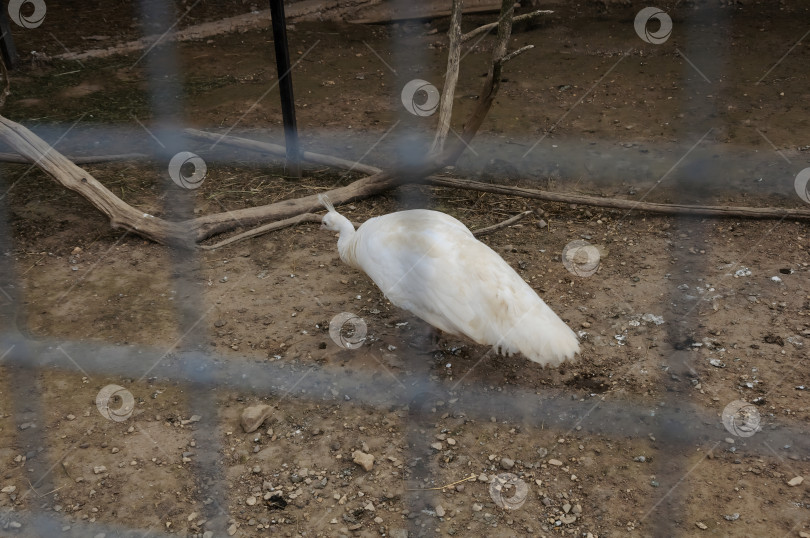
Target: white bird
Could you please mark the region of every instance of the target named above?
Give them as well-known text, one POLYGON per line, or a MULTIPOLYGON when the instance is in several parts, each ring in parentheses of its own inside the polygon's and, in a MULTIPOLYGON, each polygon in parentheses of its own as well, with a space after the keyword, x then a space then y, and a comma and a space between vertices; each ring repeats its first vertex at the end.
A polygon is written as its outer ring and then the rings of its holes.
POLYGON ((371 218, 355 230, 350 220, 338 213, 328 200, 321 196, 320 201, 329 210, 322 220, 322 227, 339 233, 337 248, 343 262, 366 273, 383 292, 391 303, 410 312, 436 328, 454 335, 464 335, 478 343, 491 346, 498 352, 507 355, 519 352, 534 362, 555 366, 579 352, 578 337, 546 304, 512 267, 490 248, 475 238, 468 228, 455 218, 440 212, 428 210, 408 210, 371 218))

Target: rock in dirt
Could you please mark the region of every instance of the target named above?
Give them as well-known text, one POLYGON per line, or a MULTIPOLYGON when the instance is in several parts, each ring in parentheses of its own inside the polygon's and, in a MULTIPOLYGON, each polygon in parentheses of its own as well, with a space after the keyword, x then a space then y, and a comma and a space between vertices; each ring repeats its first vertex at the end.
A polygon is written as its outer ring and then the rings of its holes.
POLYGON ((513 468, 515 464, 515 460, 505 457, 503 457, 500 461, 500 465, 502 469, 508 470, 513 468))
POLYGON ((708 526, 702 522, 695 522, 696 526, 702 530, 704 530, 708 529, 708 526))
POLYGON ((560 460, 554 459, 549 459, 548 462, 548 464, 555 466, 562 466, 563 464, 560 460))
POLYGON ((371 471, 373 467, 375 456, 359 451, 352 452, 353 462, 363 467, 366 472, 371 471))
POLYGON ((445 510, 441 505, 437 505, 435 508, 435 512, 438 518, 439 516, 440 518, 445 516, 445 510))
POLYGON ((260 404, 260 405, 248 407, 242 412, 241 423, 243 430, 247 433, 257 430, 262 424, 272 413, 272 406, 265 404, 260 404))
POLYGON ((796 476, 787 482, 788 485, 792 487, 800 485, 803 481, 803 477, 801 476, 796 476))

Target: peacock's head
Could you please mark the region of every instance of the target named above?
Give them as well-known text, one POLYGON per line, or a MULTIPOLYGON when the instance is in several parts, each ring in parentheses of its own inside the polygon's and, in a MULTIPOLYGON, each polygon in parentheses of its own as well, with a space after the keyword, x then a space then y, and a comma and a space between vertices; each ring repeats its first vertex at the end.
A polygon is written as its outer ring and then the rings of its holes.
POLYGON ((336 232, 346 232, 354 229, 350 221, 345 217, 339 214, 327 197, 323 195, 319 195, 319 201, 328 211, 322 218, 322 223, 321 228, 336 232))
POLYGON ((336 232, 341 232, 340 222, 343 217, 336 212, 331 211, 323 216, 322 221, 321 228, 336 232))

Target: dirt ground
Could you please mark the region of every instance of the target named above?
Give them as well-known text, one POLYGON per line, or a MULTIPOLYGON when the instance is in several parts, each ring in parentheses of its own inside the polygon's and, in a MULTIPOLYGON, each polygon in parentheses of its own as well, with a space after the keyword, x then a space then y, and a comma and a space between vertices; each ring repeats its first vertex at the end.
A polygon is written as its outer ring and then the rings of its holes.
MULTIPOLYGON (((786 426, 805 436, 810 422, 808 343, 810 336, 810 236, 806 221, 679 218, 413 186, 339 209, 355 222, 403 208, 422 206, 448 212, 475 230, 529 209, 533 215, 481 239, 506 259, 581 337, 582 352, 575 363, 546 370, 520 356, 500 357, 462 338, 443 335, 434 346, 424 323, 390 304, 367 277, 340 262, 334 235, 307 223, 214 251, 201 251, 192 269, 177 278, 178 261, 166 248, 112 228, 88 203, 29 166, 4 164, 0 183, 10 220, 15 277, 23 312, 15 328, 38 340, 71 340, 172 350, 200 345, 236 364, 262 364, 301 373, 300 383, 281 391, 245 394, 225 388, 212 389, 218 412, 195 417, 195 394, 177 377, 150 377, 147 362, 140 378, 47 370, 32 372, 0 365, 0 535, 41 536, 20 514, 36 509, 61 518, 62 535, 84 536, 81 523, 99 522, 158 535, 214 536, 196 454, 202 444, 218 443, 227 533, 239 536, 810 536, 810 479, 810 459, 804 438, 758 450, 723 427, 721 412, 735 400, 750 401, 763 422, 753 441, 786 426), (677 445, 663 440, 654 426, 598 434, 573 421, 549 428, 493 407, 489 420, 470 417, 463 394, 471 389, 608 403, 660 412, 691 406, 701 410, 711 433, 677 445), (370 374, 393 391, 430 379, 442 384, 453 397, 404 405, 362 406, 337 390, 324 400, 308 394, 307 373, 323 368, 370 374), (565 244, 584 238, 601 250, 601 266, 591 277, 573 275, 560 260, 565 244), (342 349, 328 336, 329 321, 343 311, 363 317, 369 333, 360 349, 342 349), (136 397, 133 415, 120 423, 101 416, 95 404, 100 389, 119 384, 136 397), (529 489, 524 503, 510 511, 498 505, 489 487, 503 473, 514 473, 529 489), (264 402, 273 413, 255 433, 245 433, 239 423, 244 408, 264 402), (42 418, 20 413, 22 397, 41 401, 42 418), (43 432, 47 446, 27 446, 22 437, 33 427, 43 432), (375 456, 369 471, 352 461, 356 450, 375 456), (40 490, 43 469, 54 491, 40 490)), ((512 47, 535 43, 535 49, 509 63, 501 93, 480 134, 482 161, 466 155, 464 169, 489 181, 650 201, 808 208, 792 189, 795 173, 810 165, 810 93, 805 82, 810 46, 802 41, 810 11, 796 1, 764 6, 747 2, 687 3, 671 8, 675 28, 691 28, 660 47, 642 42, 632 28, 639 6, 598 2, 562 7, 541 23, 517 26, 512 47), (527 166, 511 156, 490 160, 489 143, 522 153, 551 130, 536 151, 581 151, 586 171, 574 164, 527 166), (656 153, 661 159, 641 170, 629 156, 628 176, 603 180, 586 149, 597 146, 609 156, 656 153), (722 46, 726 56, 700 75, 687 59, 722 46), (762 170, 740 170, 750 154, 760 159, 762 170), (683 152, 704 138, 693 161, 683 152)), ((13 73, 5 115, 35 129, 81 122, 82 137, 67 136, 56 148, 70 154, 90 154, 117 147, 156 152, 152 137, 137 126, 155 120, 149 96, 149 58, 117 57, 78 64, 47 59, 64 49, 77 50, 138 37, 135 15, 124 2, 72 12, 53 7, 40 29, 14 32, 24 65, 13 73), (106 128, 136 128, 138 136, 110 140, 106 128)), ((391 26, 306 22, 290 26, 298 111, 304 143, 350 140, 349 153, 361 157, 401 116, 398 81, 413 78, 442 81, 446 19, 391 26), (397 38, 412 43, 406 53, 392 51, 397 38)), ((250 32, 179 45, 174 109, 187 126, 224 130, 238 121, 237 134, 278 137, 281 122, 269 34, 250 32)), ((278 165, 252 163, 248 154, 233 151, 228 163, 211 153, 208 175, 194 195, 194 212, 201 214, 258 205, 328 189, 356 177, 312 166, 299 183, 284 177, 278 165)), ((165 162, 126 161, 85 167, 126 202, 157 216, 165 215, 165 162)), ((479 41, 464 59, 456 103, 458 119, 472 109, 493 40, 479 41)), ((248 4, 201 2, 181 26, 244 12, 248 4)), ((391 140, 374 147, 367 162, 385 163, 394 149, 391 140)), ((464 21, 466 31, 491 19, 479 14, 464 21)))

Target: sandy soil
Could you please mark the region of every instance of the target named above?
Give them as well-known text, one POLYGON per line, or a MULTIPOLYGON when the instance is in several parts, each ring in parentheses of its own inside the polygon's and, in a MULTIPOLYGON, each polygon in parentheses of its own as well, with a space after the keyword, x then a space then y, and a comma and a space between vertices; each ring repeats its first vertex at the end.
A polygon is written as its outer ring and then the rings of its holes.
MULTIPOLYGON (((201 536, 219 524, 240 536, 799 536, 810 531, 808 482, 788 485, 810 474, 807 450, 810 313, 807 223, 673 218, 412 186, 341 209, 356 222, 405 207, 427 206, 454 215, 474 230, 530 208, 535 214, 485 238, 581 336, 583 351, 576 363, 545 371, 522 357, 500 358, 465 339, 443 336, 434 344, 424 323, 391 305, 368 278, 340 262, 332 234, 305 224, 181 262, 164 248, 114 229, 84 201, 27 166, 3 165, 1 185, 10 216, 15 280, 23 305, 15 327, 35 339, 63 339, 170 350, 202 347, 237 365, 258 364, 300 373, 300 383, 279 391, 209 390, 217 409, 201 414, 198 391, 183 384, 184 375, 150 377, 148 361, 134 377, 0 367, 0 532, 18 536, 45 535, 23 517, 28 510, 60 517, 63 535, 86 536, 83 523, 96 522, 169 534, 201 536), (495 407, 487 417, 471 412, 465 393, 534 394, 539 401, 604 402, 661 414, 694 407, 704 419, 677 444, 666 424, 641 422, 605 432, 564 416, 549 426, 495 407), (442 384, 449 397, 417 396, 412 404, 362 405, 334 387, 318 398, 306 378, 312 370, 371 376, 393 392, 417 390, 423 378, 442 384), (565 244, 585 238, 602 252, 600 270, 590 277, 575 276, 560 261, 565 244), (363 317, 369 334, 359 350, 341 349, 328 335, 329 320, 343 311, 363 317), (103 418, 96 406, 97 393, 110 383, 124 386, 136 399, 132 416, 120 422, 103 418), (751 402, 763 429, 750 437, 734 435, 722 426, 722 410, 736 400, 751 402), (503 473, 513 473, 529 489, 524 503, 510 511, 498 506, 489 486, 503 473), (246 434, 239 425, 244 408, 263 403, 273 412, 258 431, 246 434), (215 447, 220 476, 207 475, 197 457, 205 446, 215 447), (376 457, 370 472, 352 461, 357 450, 376 457), (774 444, 785 427, 801 437, 774 444), (222 501, 208 497, 212 484, 222 486, 222 501)), ((807 44, 797 45, 760 84, 755 84, 806 31, 807 8, 791 2, 770 8, 725 2, 673 8, 674 26, 694 28, 658 48, 640 41, 631 28, 638 6, 595 3, 579 11, 563 7, 542 23, 518 28, 513 45, 536 44, 536 50, 509 65, 507 82, 481 134, 480 158, 467 156, 461 168, 488 180, 656 201, 802 207, 791 186, 795 173, 808 165, 810 95, 806 86, 807 44), (522 153, 552 127, 537 152, 582 151, 585 170, 571 159, 530 166, 489 147, 496 142, 522 153), (642 170, 628 157, 627 175, 604 179, 585 149, 597 146, 614 160, 651 151, 661 158, 642 170), (718 44, 728 45, 722 62, 703 67, 709 86, 684 58, 707 58, 718 44), (743 159, 756 154, 764 173, 740 177, 743 159), (700 25, 719 10, 727 23, 700 25), (692 160, 678 160, 704 136, 692 160)), ((347 139, 359 158, 399 117, 398 76, 441 80, 445 20, 392 27, 302 23, 290 29, 296 67, 299 120, 305 141, 347 139), (415 42, 407 54, 391 52, 394 38, 415 42), (390 72, 377 55, 392 64, 405 58, 402 75, 390 72)), ((5 115, 29 125, 76 122, 85 112, 83 137, 66 137, 64 152, 93 153, 83 143, 103 126, 151 124, 147 61, 133 65, 138 55, 76 64, 42 61, 23 54, 29 64, 14 73, 5 115)), ((268 34, 248 32, 178 46, 177 106, 185 123, 203 128, 226 128, 239 120, 238 132, 277 137, 281 118, 275 91, 260 100, 275 77, 268 34)), ((298 184, 285 179, 277 165, 249 163, 247 154, 232 152, 230 164, 211 157, 208 176, 193 198, 197 214, 246 207, 325 189, 353 178, 312 167, 298 184)), ((137 37, 130 14, 120 6, 82 10, 80 25, 53 8, 42 31, 20 33, 20 50, 57 51, 49 31, 71 48, 83 46, 81 36, 104 35, 121 42, 137 37)), ((156 215, 168 214, 164 204, 165 163, 127 162, 86 167, 130 204, 156 215)), ((456 106, 459 118, 472 107, 491 42, 487 37, 466 57, 456 106)), ((117 143, 155 151, 147 133, 98 144, 95 151, 117 143)), ((384 164, 394 142, 381 143, 367 160, 384 164)), ((219 14, 205 1, 199 21, 219 14)), ((237 2, 222 7, 222 14, 238 14, 237 2)), ((488 19, 480 15, 464 23, 470 29, 488 19)))

